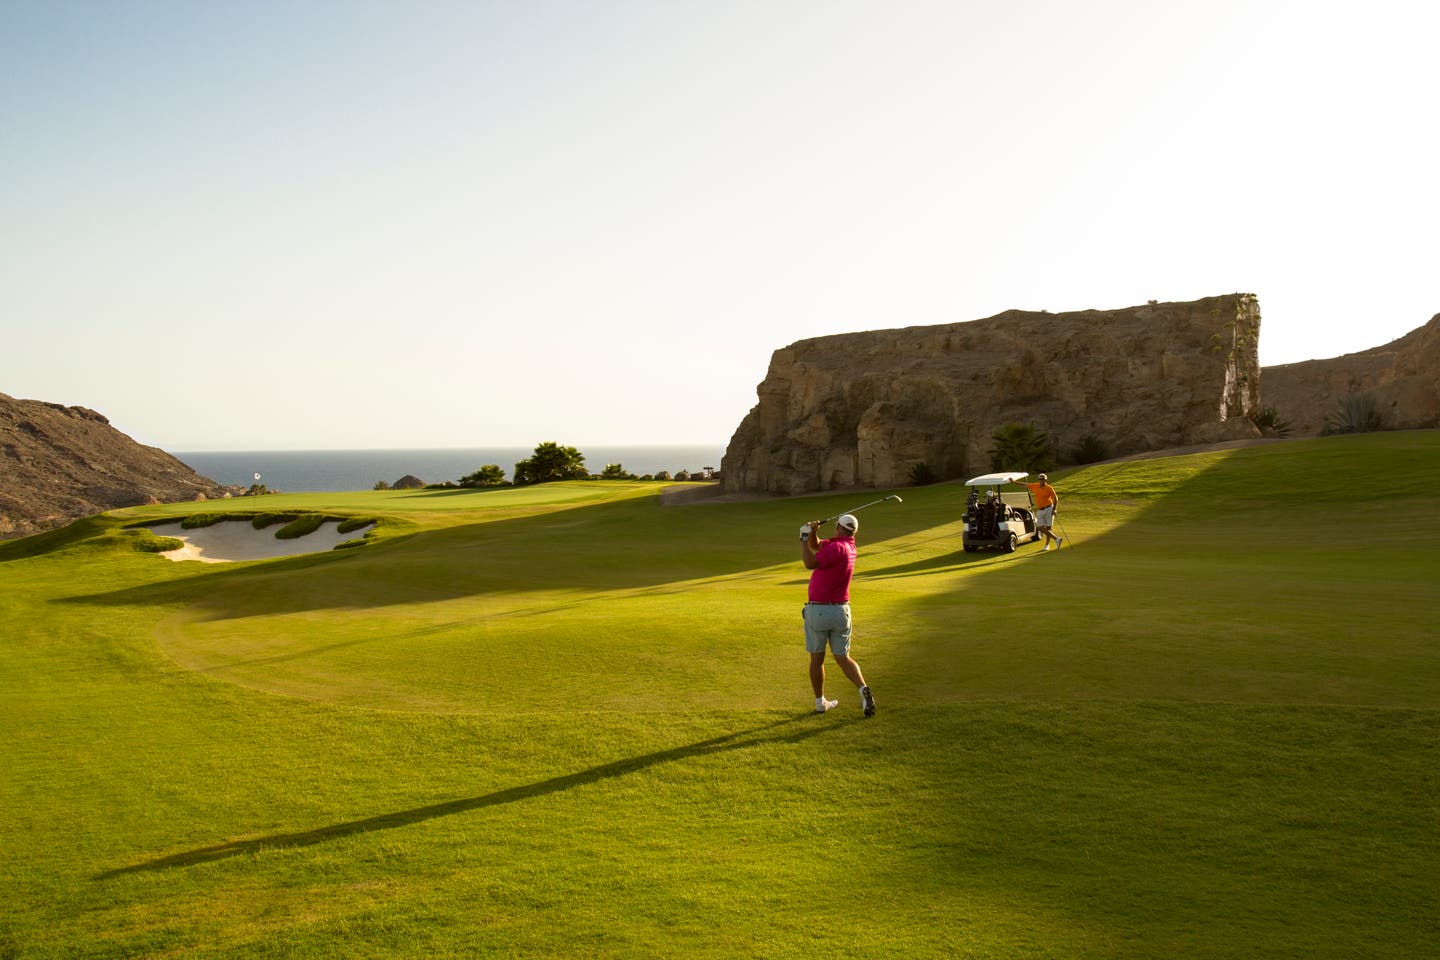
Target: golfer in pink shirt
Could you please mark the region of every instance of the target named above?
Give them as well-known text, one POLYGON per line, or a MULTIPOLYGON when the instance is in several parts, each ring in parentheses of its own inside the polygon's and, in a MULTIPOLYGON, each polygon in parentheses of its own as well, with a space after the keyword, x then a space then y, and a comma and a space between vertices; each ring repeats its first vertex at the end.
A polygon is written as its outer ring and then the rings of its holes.
POLYGON ((818 536, 820 521, 809 523, 809 534, 801 543, 801 556, 805 567, 812 571, 809 583, 808 601, 801 614, 805 625, 806 648, 810 656, 810 676, 816 700, 815 711, 822 713, 838 706, 838 701, 825 698, 825 653, 828 646, 837 664, 859 691, 862 710, 866 717, 874 716, 876 705, 859 664, 849 656, 852 627, 849 592, 856 556, 855 534, 858 529, 858 520, 850 513, 837 518, 834 538, 821 541, 818 536))

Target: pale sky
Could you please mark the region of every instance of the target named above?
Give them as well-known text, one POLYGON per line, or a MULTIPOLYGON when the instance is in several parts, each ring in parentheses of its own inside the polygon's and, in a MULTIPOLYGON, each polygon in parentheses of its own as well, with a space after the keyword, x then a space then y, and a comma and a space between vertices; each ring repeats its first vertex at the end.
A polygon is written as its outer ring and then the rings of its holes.
POLYGON ((1261 301, 1263 365, 1334 356, 1388 343, 1440 313, 1440 95, 1435 70, 1440 5, 1429 1, 964 0, 471 0, 283 0, 0 0, 0 393, 95 408, 140 442, 180 450, 725 443, 751 406, 773 350, 800 339, 843 332, 975 320, 1013 308, 1059 312, 1254 291, 1261 301))

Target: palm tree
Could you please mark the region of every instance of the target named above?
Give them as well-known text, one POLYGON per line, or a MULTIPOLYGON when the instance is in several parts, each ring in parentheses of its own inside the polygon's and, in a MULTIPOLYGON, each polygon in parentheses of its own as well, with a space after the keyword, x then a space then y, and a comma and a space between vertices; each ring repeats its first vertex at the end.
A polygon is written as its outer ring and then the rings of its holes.
POLYGON ((1030 473, 1048 470, 1051 464, 1050 438, 1048 434, 1038 431, 1033 424, 1008 423, 992 433, 991 469, 997 471, 1023 469, 1030 473))

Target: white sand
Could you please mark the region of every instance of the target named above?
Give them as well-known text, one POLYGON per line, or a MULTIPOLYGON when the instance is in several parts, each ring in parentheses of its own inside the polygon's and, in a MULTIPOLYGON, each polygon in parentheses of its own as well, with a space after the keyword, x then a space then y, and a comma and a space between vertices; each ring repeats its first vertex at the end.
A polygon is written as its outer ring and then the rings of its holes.
POLYGON ((210 563, 258 560, 329 551, 341 542, 362 538, 373 524, 343 533, 338 533, 339 521, 327 521, 311 534, 296 539, 278 539, 274 534, 286 525, 280 522, 258 531, 249 521, 223 521, 210 526, 185 529, 177 522, 147 528, 157 536, 175 538, 186 542, 182 548, 161 554, 173 561, 193 560, 210 563))

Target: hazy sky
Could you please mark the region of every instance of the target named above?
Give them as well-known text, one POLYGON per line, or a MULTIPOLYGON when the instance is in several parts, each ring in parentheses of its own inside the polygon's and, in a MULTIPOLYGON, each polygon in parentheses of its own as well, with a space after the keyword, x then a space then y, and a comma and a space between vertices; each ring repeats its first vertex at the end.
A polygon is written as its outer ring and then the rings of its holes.
POLYGON ((1262 310, 1262 365, 1368 350, 1422 325, 1440 309, 1440 101, 1435 65, 1440 5, 1427 0, 973 1, 969 0, 654 0, 264 1, 0 0, 0 393, 96 408, 137 440, 172 450, 725 442, 752 404, 773 350, 799 339, 841 332, 973 320, 1013 308, 1068 311, 1254 291, 1262 310))

